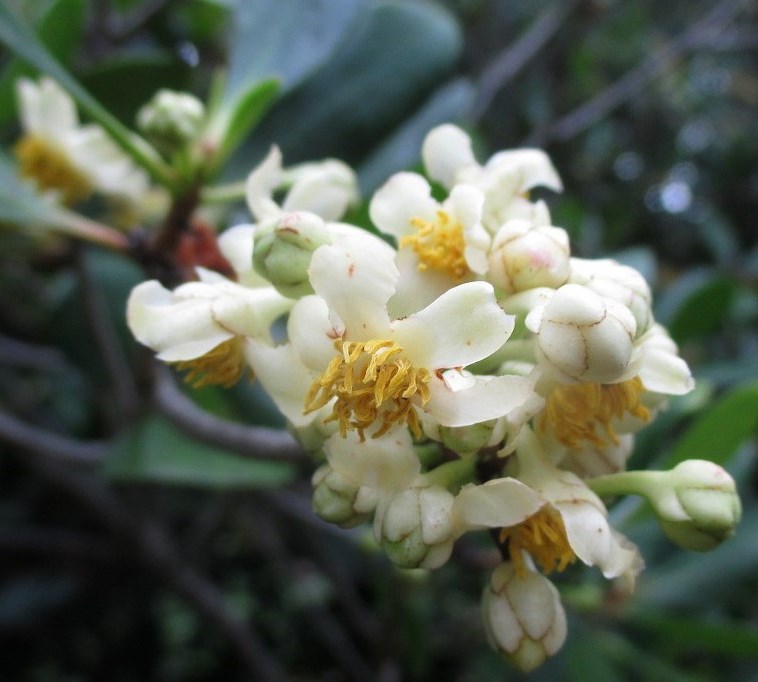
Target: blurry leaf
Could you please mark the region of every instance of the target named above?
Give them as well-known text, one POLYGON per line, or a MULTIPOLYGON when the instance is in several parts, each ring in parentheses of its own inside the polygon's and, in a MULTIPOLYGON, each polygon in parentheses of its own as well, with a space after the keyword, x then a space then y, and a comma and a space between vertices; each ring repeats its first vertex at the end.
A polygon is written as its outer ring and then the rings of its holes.
POLYGON ((638 613, 627 621, 635 626, 651 632, 660 638, 666 641, 667 647, 675 647, 686 651, 703 651, 736 657, 758 657, 758 629, 729 623, 715 623, 704 620, 647 611, 643 614, 638 613))
POLYGON ((151 482, 217 488, 245 488, 278 487, 290 481, 296 473, 294 467, 284 463, 259 461, 232 455, 222 450, 194 441, 160 417, 148 417, 129 432, 120 442, 114 455, 107 461, 105 474, 113 480, 151 482))
POLYGON ((124 126, 92 96, 48 50, 35 33, 25 24, 15 16, 5 4, 0 4, 0 42, 5 44, 10 50, 23 60, 56 80, 74 99, 81 108, 104 128, 117 144, 152 175, 154 179, 169 187, 173 181, 172 174, 155 150, 142 138, 124 126))
POLYGON ((271 78, 278 78, 283 91, 289 90, 325 61, 366 4, 365 0, 247 0, 237 0, 233 3, 232 18, 233 31, 229 59, 229 70, 224 103, 238 99, 248 92, 253 84, 271 78))
POLYGON ((460 54, 461 38, 459 26, 451 16, 439 6, 424 2, 407 3, 382 2, 376 4, 353 27, 348 37, 336 49, 328 63, 303 84, 279 103, 256 131, 253 147, 238 155, 239 165, 232 177, 248 173, 251 158, 261 158, 271 143, 279 143, 287 164, 326 156, 335 156, 354 163, 375 147, 376 143, 423 105, 431 91, 453 67, 460 54))
POLYGON ((754 435, 758 429, 758 382, 739 388, 723 397, 709 408, 682 436, 665 464, 666 468, 671 467, 687 459, 706 459, 725 465, 745 440, 754 435))
MULTIPOLYGON (((84 26, 85 0, 56 0, 36 24, 37 33, 50 51, 58 60, 64 63, 69 62, 80 42, 84 26)), ((37 70, 19 61, 14 59, 4 70, 0 79, 0 127, 15 118, 16 108, 15 81, 20 77, 33 75, 37 70)))
POLYGON ((181 90, 185 87, 188 70, 186 66, 166 52, 155 51, 130 54, 117 54, 100 61, 82 76, 82 82, 95 97, 108 104, 110 111, 128 126, 134 125, 137 110, 145 103, 161 88, 181 90), (128 81, 129 87, 123 87, 128 81))
POLYGON ((458 79, 438 90, 409 118, 362 163, 358 171, 359 183, 363 194, 367 196, 378 188, 392 173, 409 168, 419 162, 422 142, 426 134, 434 127, 443 123, 461 119, 472 104, 475 92, 470 80, 458 79))

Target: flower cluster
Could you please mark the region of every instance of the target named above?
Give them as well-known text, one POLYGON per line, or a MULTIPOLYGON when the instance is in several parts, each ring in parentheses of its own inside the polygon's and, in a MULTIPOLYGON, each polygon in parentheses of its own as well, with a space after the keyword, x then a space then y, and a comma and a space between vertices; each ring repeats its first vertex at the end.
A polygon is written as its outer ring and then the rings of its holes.
POLYGON ((276 147, 247 179, 247 202, 255 223, 231 228, 220 237, 219 246, 236 273, 232 278, 199 267, 196 279, 170 291, 154 280, 136 286, 128 302, 128 323, 136 338, 198 385, 231 385, 247 372, 256 377, 319 464, 313 476, 313 509, 323 519, 347 527, 370 520, 377 543, 400 567, 433 569, 444 565, 461 535, 487 529, 502 557, 482 595, 485 629, 493 647, 520 669, 531 670, 562 647, 567 623, 557 590, 548 577, 579 561, 630 591, 644 563, 636 547, 610 525, 603 497, 630 493, 648 496, 669 537, 687 549, 706 550, 732 534, 741 512, 732 479, 716 465, 692 460, 669 472, 624 472, 636 433, 664 407, 667 397, 690 392, 694 380, 665 329, 653 320, 650 289, 638 271, 611 260, 584 260, 572 256, 566 230, 553 225, 547 204, 529 196, 537 187, 560 192, 562 184, 548 157, 536 148, 499 152, 482 165, 475 157, 468 134, 451 124, 430 131, 421 149, 426 175, 398 172, 369 199, 369 216, 379 236, 341 220, 358 198, 352 169, 334 159, 285 169, 276 147), (286 315, 286 340, 275 342, 271 326, 286 315))

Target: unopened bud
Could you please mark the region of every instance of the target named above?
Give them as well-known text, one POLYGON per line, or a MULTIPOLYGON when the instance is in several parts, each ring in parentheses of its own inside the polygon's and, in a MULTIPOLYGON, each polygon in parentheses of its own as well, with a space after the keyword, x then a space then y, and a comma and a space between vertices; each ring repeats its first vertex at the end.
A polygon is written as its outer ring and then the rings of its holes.
POLYGON ((161 89, 155 94, 151 100, 140 109, 137 115, 137 122, 139 127, 161 151, 168 153, 175 152, 188 142, 196 138, 205 119, 205 109, 203 103, 195 97, 187 93, 161 89))
POLYGON ((345 527, 352 527, 368 520, 373 509, 372 500, 363 499, 367 495, 371 496, 369 491, 363 488, 359 488, 347 481, 328 465, 322 465, 314 474, 312 478, 313 491, 312 502, 312 508, 317 515, 324 520, 345 527))
POLYGON ((669 538, 682 548, 697 551, 708 551, 733 535, 741 516, 741 505, 734 480, 723 468, 714 463, 704 460, 686 460, 666 474, 649 498, 658 516, 662 528, 669 538))
POLYGON ((613 383, 619 380, 629 368, 634 348, 633 341, 636 330, 635 318, 627 307, 612 299, 601 296, 587 288, 576 284, 566 284, 557 290, 543 308, 538 308, 528 315, 526 322, 528 328, 537 334, 538 355, 541 363, 560 377, 588 382, 613 383))
POLYGON ((410 488, 396 495, 389 501, 381 519, 378 530, 379 540, 390 559, 403 568, 437 568, 447 561, 451 553, 454 540, 454 529, 451 513, 454 497, 450 492, 438 485, 425 488, 410 488))
POLYGON ((307 274, 313 253, 320 246, 331 243, 329 231, 323 220, 313 213, 302 211, 285 214, 269 224, 260 226, 255 235, 255 242, 253 254, 253 264, 256 272, 270 282, 281 294, 290 298, 297 298, 314 293, 307 274))
POLYGON ((529 571, 520 576, 512 562, 502 564, 495 569, 483 594, 482 609, 484 628, 491 646, 516 668, 526 673, 536 668, 561 648, 566 638, 567 630, 565 613, 557 590, 550 580, 539 573, 529 571))
POLYGON ((489 256, 489 278, 492 283, 507 293, 513 293, 537 287, 547 287, 556 288, 566 283, 570 274, 569 259, 569 242, 567 233, 563 229, 550 226, 534 226, 529 220, 515 219, 507 222, 498 232, 494 240, 489 256))

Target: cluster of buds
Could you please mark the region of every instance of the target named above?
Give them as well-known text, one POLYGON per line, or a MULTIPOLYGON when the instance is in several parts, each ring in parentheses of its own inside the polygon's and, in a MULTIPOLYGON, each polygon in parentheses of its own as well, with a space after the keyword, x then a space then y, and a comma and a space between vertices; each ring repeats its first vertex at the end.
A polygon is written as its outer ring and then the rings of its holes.
POLYGON ((234 278, 198 268, 197 279, 170 291, 154 280, 135 287, 128 302, 128 321, 134 336, 198 385, 230 385, 247 373, 254 375, 320 464, 313 477, 315 513, 344 527, 372 521, 374 537, 393 563, 406 568, 438 568, 449 559, 455 542, 465 533, 489 530, 503 560, 492 575, 483 597, 484 628, 495 649, 521 670, 533 669, 562 646, 567 626, 558 591, 548 577, 579 560, 630 591, 643 564, 637 548, 609 524, 604 498, 630 493, 648 497, 667 534, 684 547, 704 551, 730 536, 739 518, 739 501, 731 477, 715 465, 692 460, 667 473, 624 471, 637 432, 664 407, 668 396, 683 395, 694 387, 690 372, 664 328, 654 321, 649 286, 636 270, 613 261, 572 258, 567 231, 553 225, 547 205, 529 196, 538 187, 560 192, 561 181, 545 153, 531 149, 500 152, 479 164, 467 134, 451 124, 430 131, 421 149, 426 175, 398 172, 369 198, 369 217, 380 236, 340 220, 358 198, 352 169, 334 159, 285 169, 276 147, 247 178, 247 202, 255 223, 234 227, 219 238, 219 247, 235 271, 234 278), (286 315, 286 339, 275 341, 270 330, 275 321, 286 315))

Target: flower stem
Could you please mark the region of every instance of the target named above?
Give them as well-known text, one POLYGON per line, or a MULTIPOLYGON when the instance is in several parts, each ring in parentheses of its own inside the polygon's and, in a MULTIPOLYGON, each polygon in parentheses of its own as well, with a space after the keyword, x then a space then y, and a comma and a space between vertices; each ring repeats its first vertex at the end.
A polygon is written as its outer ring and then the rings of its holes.
POLYGON ((217 203, 223 203, 241 200, 245 197, 245 181, 239 181, 237 182, 219 185, 204 188, 201 194, 201 199, 202 203, 210 204, 217 203))
POLYGON ((628 471, 605 475, 589 479, 586 482, 593 492, 602 497, 610 497, 622 495, 634 494, 647 497, 651 488, 655 486, 665 472, 649 471, 628 471))
POLYGON ((464 484, 473 480, 475 475, 476 459, 475 455, 470 457, 465 457, 442 464, 426 474, 426 478, 429 483, 433 485, 437 485, 452 491, 456 491, 464 484))

